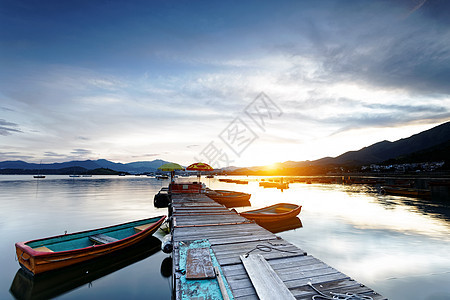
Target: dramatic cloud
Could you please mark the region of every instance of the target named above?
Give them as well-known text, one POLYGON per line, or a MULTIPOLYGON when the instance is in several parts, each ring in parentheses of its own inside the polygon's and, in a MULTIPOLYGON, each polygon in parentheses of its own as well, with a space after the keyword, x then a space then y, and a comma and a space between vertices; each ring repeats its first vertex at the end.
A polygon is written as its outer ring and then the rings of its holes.
POLYGON ((344 152, 385 139, 404 137, 449 120, 450 110, 450 3, 441 0, 419 1, 413 0, 389 1, 326 0, 317 2, 291 1, 280 3, 268 1, 248 1, 237 6, 226 2, 172 3, 168 2, 126 1, 84 3, 11 1, 1 7, 0 28, 8 28, 0 38, 0 84, 1 110, 0 135, 4 139, 0 151, 57 159, 102 158, 122 160, 159 158, 188 163, 234 119, 261 92, 265 92, 284 112, 281 118, 271 123, 238 163, 249 164, 259 159, 298 160, 329 155, 326 151, 344 152), (272 152, 263 157, 264 150, 272 152))

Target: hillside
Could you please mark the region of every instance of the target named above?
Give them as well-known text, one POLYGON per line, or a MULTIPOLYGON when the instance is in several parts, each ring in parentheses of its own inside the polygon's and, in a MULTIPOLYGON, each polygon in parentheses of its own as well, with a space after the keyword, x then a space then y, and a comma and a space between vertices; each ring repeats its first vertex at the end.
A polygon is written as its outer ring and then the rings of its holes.
POLYGON ((430 148, 439 147, 449 141, 450 141, 450 122, 448 122, 403 139, 392 142, 388 141, 382 141, 356 151, 350 151, 334 158, 327 158, 311 162, 314 164, 353 165, 361 165, 375 163, 380 163, 391 159, 395 159, 402 156, 405 157, 410 154, 417 152, 423 151, 430 148))

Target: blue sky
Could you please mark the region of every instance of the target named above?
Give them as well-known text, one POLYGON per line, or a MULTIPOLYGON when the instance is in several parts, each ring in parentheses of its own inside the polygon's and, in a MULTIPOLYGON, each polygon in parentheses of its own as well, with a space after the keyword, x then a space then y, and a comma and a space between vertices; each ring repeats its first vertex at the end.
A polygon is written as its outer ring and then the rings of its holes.
POLYGON ((198 159, 208 162, 213 149, 226 156, 228 163, 241 166, 266 164, 291 160, 297 161, 338 155, 379 141, 403 138, 448 121, 450 117, 450 6, 445 0, 359 1, 57 1, 38 1, 2 0, 0 7, 0 160, 15 160, 55 162, 77 159, 107 159, 119 162, 162 159, 188 164, 198 159), (267 118, 263 127, 256 125, 243 111, 263 92, 282 113, 267 118), (237 117, 255 138, 236 151, 223 137, 237 117))

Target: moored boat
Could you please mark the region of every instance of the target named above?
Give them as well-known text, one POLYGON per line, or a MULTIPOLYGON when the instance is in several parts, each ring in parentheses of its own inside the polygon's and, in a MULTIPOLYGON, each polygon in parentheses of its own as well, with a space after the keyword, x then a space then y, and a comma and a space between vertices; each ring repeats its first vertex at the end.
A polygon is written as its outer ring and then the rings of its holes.
POLYGON ((271 182, 261 181, 263 182, 259 182, 259 186, 261 186, 265 188, 272 188, 283 189, 287 189, 289 188, 289 184, 288 183, 278 182, 271 182))
POLYGON ((24 270, 35 275, 41 273, 61 268, 102 256, 118 250, 120 250, 137 243, 146 237, 151 235, 158 229, 165 219, 165 215, 152 218, 144 219, 121 224, 102 228, 69 234, 16 243, 16 252, 19 263, 24 270))
POLYGON ((52 299, 86 284, 92 283, 98 279, 108 275, 159 252, 161 248, 161 242, 157 237, 149 236, 131 247, 111 253, 113 254, 101 256, 100 258, 91 260, 64 268, 42 274, 38 276, 29 276, 29 272, 19 269, 16 274, 10 288, 10 293, 17 299, 52 299))
POLYGON ((207 196, 219 203, 228 207, 239 206, 248 206, 250 197, 251 197, 251 194, 240 192, 224 190, 208 190, 206 193, 207 196))
POLYGON ((386 194, 403 196, 422 197, 431 197, 431 190, 419 189, 404 187, 385 186, 381 188, 381 194, 386 194))
POLYGON ((279 203, 274 205, 266 207, 259 209, 252 210, 240 213, 240 215, 246 218, 259 222, 269 222, 285 220, 297 216, 300 212, 302 206, 294 204, 286 203, 279 203))

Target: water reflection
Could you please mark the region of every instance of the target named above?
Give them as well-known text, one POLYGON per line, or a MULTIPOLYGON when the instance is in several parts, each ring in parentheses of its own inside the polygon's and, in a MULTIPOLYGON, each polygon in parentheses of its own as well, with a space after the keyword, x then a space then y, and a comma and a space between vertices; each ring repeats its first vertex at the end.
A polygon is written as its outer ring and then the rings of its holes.
POLYGON ((303 227, 301 220, 297 217, 293 217, 288 219, 274 222, 257 222, 257 224, 273 233, 278 233, 295 229, 303 227))
POLYGON ((161 264, 160 272, 163 277, 168 278, 172 276, 172 257, 169 256, 164 259, 161 264))
POLYGON ((10 288, 10 293, 17 299, 50 299, 70 291, 84 284, 89 284, 98 279, 121 269, 144 259, 158 252, 161 246, 161 241, 157 238, 152 236, 142 241, 134 246, 97 259, 92 261, 75 265, 59 270, 49 272, 33 277, 21 269, 16 274, 10 288))
POLYGON ((400 197, 379 197, 378 199, 380 203, 386 206, 402 206, 406 205, 415 208, 414 210, 424 215, 430 216, 434 218, 450 221, 450 202, 447 200, 430 199, 422 198, 400 197))

